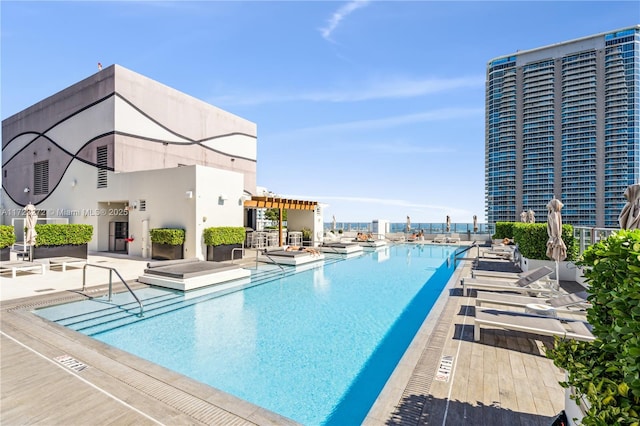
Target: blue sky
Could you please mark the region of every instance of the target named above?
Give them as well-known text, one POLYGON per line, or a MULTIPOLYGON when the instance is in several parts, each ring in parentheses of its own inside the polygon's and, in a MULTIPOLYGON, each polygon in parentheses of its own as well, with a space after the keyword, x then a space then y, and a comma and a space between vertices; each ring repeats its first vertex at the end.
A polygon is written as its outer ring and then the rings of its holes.
POLYGON ((443 222, 448 214, 454 222, 471 222, 473 214, 484 220, 484 89, 486 62, 495 57, 630 26, 640 23, 640 7, 636 1, 472 1, 301 1, 91 2, 63 2, 1 1, 1 114, 2 120, 96 72, 98 61, 107 66, 116 63, 258 124, 258 184, 284 197, 326 202, 325 220, 370 222, 373 218, 404 222, 408 214, 413 222, 443 222))

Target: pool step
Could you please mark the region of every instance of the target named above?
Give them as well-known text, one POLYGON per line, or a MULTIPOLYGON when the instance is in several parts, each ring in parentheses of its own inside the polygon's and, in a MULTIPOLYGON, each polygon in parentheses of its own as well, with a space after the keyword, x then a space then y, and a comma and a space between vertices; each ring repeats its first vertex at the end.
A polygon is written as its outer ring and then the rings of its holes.
MULTIPOLYGON (((187 307, 199 302, 272 281, 297 273, 296 267, 285 265, 281 268, 273 264, 273 268, 263 267, 258 270, 252 269, 250 282, 239 280, 218 284, 214 286, 184 293, 155 288, 136 290, 136 294, 140 299, 144 307, 144 313, 142 317, 138 316, 140 307, 129 293, 122 293, 114 294, 111 301, 107 301, 106 297, 102 297, 82 302, 83 311, 68 315, 69 309, 63 309, 57 317, 55 311, 42 316, 61 325, 88 335, 93 335, 111 330, 139 321, 155 317, 173 311, 187 307)), ((329 264, 344 260, 344 257, 325 258, 325 264, 329 264)))

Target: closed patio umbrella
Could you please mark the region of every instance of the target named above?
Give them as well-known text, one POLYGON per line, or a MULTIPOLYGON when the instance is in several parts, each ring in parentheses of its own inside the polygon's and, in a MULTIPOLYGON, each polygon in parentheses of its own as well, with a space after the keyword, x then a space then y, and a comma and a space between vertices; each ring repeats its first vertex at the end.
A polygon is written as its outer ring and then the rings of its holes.
POLYGON ((34 204, 28 203, 25 207, 26 216, 25 221, 26 234, 25 239, 25 245, 30 246, 30 255, 29 260, 33 260, 32 249, 36 242, 37 233, 36 232, 35 227, 38 218, 34 204))
POLYGON ((547 229, 549 238, 547 242, 547 247, 546 256, 555 261, 556 271, 556 278, 558 289, 559 287, 559 262, 566 258, 566 246, 562 238, 562 221, 561 210, 564 204, 554 197, 547 205, 548 212, 547 229))
POLYGON ((523 210, 520 214, 520 218, 521 222, 526 223, 528 220, 528 216, 527 212, 523 210))
POLYGON ((535 213, 533 210, 529 210, 527 213, 527 218, 528 223, 534 223, 536 222, 535 213))
POLYGON ((618 220, 621 229, 636 229, 640 228, 640 184, 635 184, 628 186, 624 194, 627 201, 620 214, 618 220))
POLYGON ((474 233, 476 233, 478 232, 478 228, 477 215, 474 215, 473 218, 473 229, 474 233))
POLYGON ((446 218, 446 232, 450 232, 451 224, 451 220, 449 215, 447 215, 446 218))
POLYGON ((336 231, 336 220, 335 215, 333 215, 332 220, 332 230, 336 231))
POLYGON ((407 232, 410 232, 411 228, 411 221, 409 216, 407 216, 406 229, 407 232))

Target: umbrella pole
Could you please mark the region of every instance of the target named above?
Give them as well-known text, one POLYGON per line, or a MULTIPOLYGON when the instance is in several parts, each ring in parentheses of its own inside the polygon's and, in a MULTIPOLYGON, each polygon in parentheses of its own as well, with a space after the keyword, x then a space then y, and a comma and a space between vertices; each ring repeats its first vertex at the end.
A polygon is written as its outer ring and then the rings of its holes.
POLYGON ((556 269, 556 274, 557 290, 560 290, 559 279, 559 263, 556 259, 555 263, 556 269))

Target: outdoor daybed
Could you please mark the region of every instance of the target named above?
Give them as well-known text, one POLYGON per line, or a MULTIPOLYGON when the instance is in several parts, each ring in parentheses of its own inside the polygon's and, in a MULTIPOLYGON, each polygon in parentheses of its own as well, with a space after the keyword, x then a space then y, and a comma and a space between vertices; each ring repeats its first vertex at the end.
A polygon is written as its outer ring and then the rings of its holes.
POLYGON ((221 283, 250 277, 251 272, 236 265, 218 262, 202 261, 198 259, 182 259, 176 260, 152 262, 148 263, 143 275, 138 278, 140 282, 152 285, 185 291, 221 283))
POLYGON ((288 265, 292 265, 294 266, 324 260, 324 254, 320 253, 313 253, 303 250, 295 250, 289 251, 285 248, 277 248, 279 249, 263 251, 259 253, 258 260, 268 263, 272 263, 288 265))
POLYGON ((369 239, 367 240, 356 240, 357 243, 361 246, 366 249, 378 249, 376 248, 387 246, 387 242, 383 240, 375 239, 369 239))
POLYGON ((326 253, 344 254, 348 254, 359 253, 363 251, 363 247, 356 243, 331 242, 332 243, 326 243, 316 248, 320 251, 326 253))

